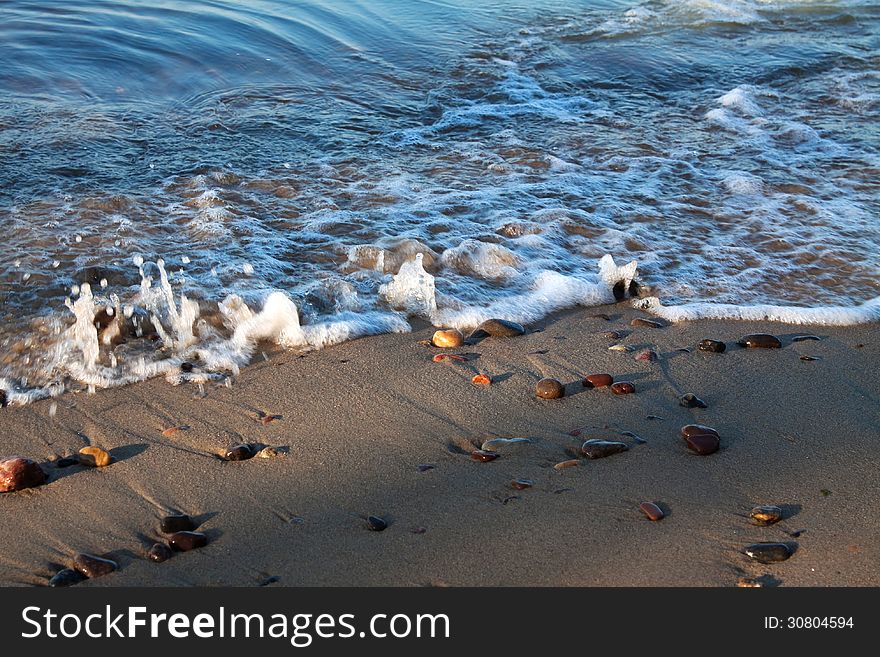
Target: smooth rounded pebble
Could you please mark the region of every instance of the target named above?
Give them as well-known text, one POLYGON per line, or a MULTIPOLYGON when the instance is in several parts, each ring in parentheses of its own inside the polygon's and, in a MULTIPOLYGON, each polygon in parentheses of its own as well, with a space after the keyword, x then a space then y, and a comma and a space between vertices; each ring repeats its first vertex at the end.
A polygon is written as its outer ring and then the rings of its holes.
POLYGON ((601 334, 604 338, 617 340, 623 337, 623 334, 617 331, 606 331, 601 334))
POLYGON ((223 458, 228 461, 241 461, 251 459, 258 451, 253 444, 239 444, 233 446, 226 451, 223 458))
POLYGON ((784 543, 757 543, 747 546, 744 550, 745 554, 757 562, 764 564, 778 563, 787 560, 793 555, 793 551, 791 547, 784 543))
POLYGON ((592 374, 586 376, 583 382, 583 386, 587 388, 594 388, 607 387, 613 385, 613 378, 610 374, 604 373, 592 374))
POLYGON ((191 531, 180 531, 170 536, 168 540, 170 546, 173 550, 183 552, 188 551, 206 546, 208 542, 208 538, 204 533, 191 531))
POLYGON ((604 458, 621 452, 628 451, 629 448, 627 444, 619 441, 611 441, 599 439, 592 439, 584 442, 581 448, 582 453, 589 459, 595 459, 604 458))
POLYGON ((690 435, 709 434, 715 435, 716 437, 720 437, 719 431, 705 425, 695 424, 690 424, 682 427, 680 431, 682 436, 686 437, 690 435))
POLYGON ((705 339, 698 343, 698 349, 701 351, 715 353, 724 353, 726 349, 726 345, 724 342, 710 339, 705 339))
POLYGON ((172 534, 183 531, 191 531, 196 529, 197 525, 189 515, 183 514, 178 514, 174 515, 169 515, 162 518, 160 524, 160 529, 162 533, 168 534, 172 534))
POLYGON ((687 445, 690 450, 695 453, 702 456, 710 455, 718 451, 720 447, 720 441, 718 436, 713 434, 692 434, 684 437, 687 445))
POLYGON ((560 470, 572 467, 580 466, 580 461, 577 459, 570 459, 568 460, 557 463, 553 466, 555 470, 560 470))
POLYGON ((496 337, 514 337, 523 335, 525 331, 524 327, 516 322, 500 319, 489 319, 480 324, 469 337, 478 338, 487 336, 496 337))
POLYGON ((155 543, 150 549, 147 554, 147 558, 154 563, 161 563, 172 557, 172 551, 168 546, 162 543, 155 543))
POLYGON ((49 580, 48 585, 50 587, 65 587, 74 585, 86 579, 86 576, 74 569, 70 568, 66 568, 59 571, 49 580))
POLYGON ((783 343, 775 336, 768 334, 751 334, 745 336, 738 341, 738 344, 743 347, 750 348, 781 348, 783 343))
POLYGON ((81 448, 78 454, 79 463, 84 466, 97 467, 104 467, 110 464, 112 459, 109 453, 99 447, 93 446, 81 448))
POLYGON ((110 573, 118 569, 117 563, 111 560, 84 553, 74 556, 74 568, 88 578, 93 579, 110 573))
POLYGON ((464 337, 458 329, 449 329, 447 330, 439 330, 434 333, 431 341, 434 346, 442 348, 455 348, 461 346, 464 342, 464 337))
POLYGON ((487 386, 491 385, 491 378, 484 374, 477 374, 472 378, 471 383, 474 385, 480 385, 487 386))
POLYGON ((41 485, 46 482, 47 476, 39 464, 28 458, 16 456, 0 459, 0 493, 16 491, 41 485))
POLYGON ((367 528, 372 531, 384 531, 388 526, 387 522, 380 517, 374 516, 369 516, 367 519, 367 528))
POLYGON ((472 460, 480 462, 489 462, 499 458, 500 454, 496 452, 488 451, 480 449, 478 450, 474 450, 470 455, 472 460))
POLYGON ((523 479, 512 480, 511 485, 515 490, 524 490, 532 487, 534 484, 531 480, 523 479))
POLYGON ((704 401, 692 393, 687 393, 680 398, 679 401, 680 406, 688 408, 707 408, 708 406, 705 401, 704 401))
POLYGON ((639 505, 640 510, 644 513, 647 518, 652 521, 658 521, 665 517, 665 514, 659 506, 653 502, 644 502, 639 505))
POLYGON ((652 362, 658 360, 658 355, 655 350, 649 349, 645 349, 638 352, 634 357, 636 361, 647 362, 652 362))
POLYGON ((761 526, 766 526, 771 525, 779 521, 783 518, 783 512, 780 507, 773 505, 761 505, 753 508, 750 512, 749 516, 752 523, 761 526))
POLYGON ((631 321, 630 325, 634 327, 657 328, 661 328, 664 326, 661 322, 653 320, 642 318, 636 318, 631 321))
POLYGON ((563 397, 565 394, 565 388, 561 382, 552 378, 544 378, 536 383, 536 394, 539 398, 546 399, 555 399, 563 397))
POLYGON ((611 385, 611 391, 616 395, 624 395, 631 394, 635 393, 635 387, 632 383, 628 382, 617 382, 611 385))

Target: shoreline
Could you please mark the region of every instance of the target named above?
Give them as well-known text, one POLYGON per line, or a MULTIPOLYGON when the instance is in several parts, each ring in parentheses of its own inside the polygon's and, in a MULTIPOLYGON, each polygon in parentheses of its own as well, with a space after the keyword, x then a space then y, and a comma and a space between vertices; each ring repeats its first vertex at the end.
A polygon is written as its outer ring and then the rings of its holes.
POLYGON ((306 353, 274 351, 243 369, 232 386, 206 384, 205 398, 189 383, 175 388, 160 378, 91 395, 67 393, 55 399, 57 414, 50 417, 51 399, 0 411, 1 456, 22 455, 43 463, 51 478, 45 486, 0 496, 0 504, 11 530, 0 536, 0 586, 43 585, 78 552, 107 555, 119 563, 120 571, 76 586, 365 585, 733 586, 744 575, 787 586, 880 586, 874 508, 880 500, 875 474, 880 463, 880 396, 875 373, 880 365, 875 323, 844 327, 796 326, 762 321, 698 320, 655 329, 629 326, 634 317, 656 318, 622 304, 562 311, 529 326, 524 337, 486 340, 448 352, 468 355, 467 363, 431 361, 440 350, 420 345, 434 330, 416 322, 412 333, 373 336, 306 353), (161 537, 158 518, 173 511, 193 515, 210 539, 208 546, 155 565, 144 554, 161 537), (630 451, 560 470, 552 465, 570 458, 587 436, 625 441, 630 451), (693 422, 712 426, 720 431, 722 450, 705 458, 689 453, 677 431, 693 422), (461 451, 466 440, 527 436, 531 444, 504 447, 498 460, 480 464, 461 451), (795 555, 780 564, 757 565, 740 551, 756 541, 797 542, 795 555), (285 457, 225 463, 216 456, 239 441, 291 448, 285 457), (110 450, 116 462, 100 469, 45 465, 91 444, 110 450), (635 383, 637 394, 620 397, 581 386, 583 376, 598 371, 635 383), (757 504, 782 504, 786 519, 768 528, 750 525, 747 512, 757 504), (756 331, 774 333, 783 340, 783 349, 748 350, 735 347, 736 339, 756 331), (534 397, 534 383, 547 375, 564 381, 567 395, 556 401, 534 397), (650 523, 638 509, 642 501, 658 501, 668 517, 650 523), (702 353, 693 348, 703 337, 726 341, 726 354, 702 353), (620 341, 637 349, 626 353, 609 351, 608 330, 628 332, 620 341), (707 401, 707 409, 683 409, 677 398, 688 391, 707 401), (367 515, 383 516, 390 526, 380 533, 364 529, 367 515), (469 382, 477 370, 493 377, 488 389, 469 382), (636 350, 656 349, 657 362, 635 361, 636 350), (518 477, 534 480, 534 487, 518 492, 509 483, 518 477), (817 334, 821 341, 791 342, 794 334, 817 334), (258 413, 282 416, 264 425, 258 413), (166 437, 164 428, 188 426, 166 437))

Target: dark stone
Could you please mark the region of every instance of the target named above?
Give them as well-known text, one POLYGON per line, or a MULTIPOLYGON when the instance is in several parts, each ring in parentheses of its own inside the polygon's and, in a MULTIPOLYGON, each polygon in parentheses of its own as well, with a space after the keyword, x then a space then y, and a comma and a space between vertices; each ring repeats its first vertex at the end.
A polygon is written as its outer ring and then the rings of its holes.
POLYGON ((425 472, 431 470, 435 468, 435 466, 431 464, 419 464, 418 467, 419 472, 425 472))
POLYGON ((718 436, 713 434, 693 434, 684 437, 685 440, 690 450, 699 455, 705 456, 717 452, 720 447, 720 440, 718 436))
POLYGON ((64 457, 55 462, 55 466, 58 468, 64 468, 79 464, 79 460, 78 457, 64 457))
POLYGON ((679 400, 680 405, 687 408, 707 408, 708 406, 705 402, 691 393, 686 393, 688 394, 683 395, 679 400))
POLYGON ((194 367, 192 363, 188 362, 182 362, 180 365, 180 370, 185 373, 189 373, 193 371, 194 367))
POLYGON ((375 516, 369 516, 367 519, 367 528, 372 531, 380 532, 385 530, 388 526, 388 524, 383 518, 375 516))
POLYGON ((525 331, 524 327, 516 322, 500 319, 491 319, 483 322, 472 332, 469 338, 482 338, 487 336, 496 337, 514 337, 523 335, 525 331))
POLYGON ((172 551, 168 546, 162 543, 155 543, 150 549, 147 554, 149 560, 156 563, 161 563, 172 557, 172 551))
POLYGON ((640 283, 639 284, 634 278, 630 283, 628 290, 630 297, 637 298, 641 296, 642 287, 640 283))
POLYGON ((792 338, 792 342, 811 341, 819 341, 822 339, 818 336, 814 335, 799 335, 792 338))
POLYGON ((208 542, 208 538, 204 533, 191 531, 182 531, 171 535, 168 541, 171 548, 176 551, 188 551, 206 546, 208 542))
POLYGON ((5 390, 0 390, 0 408, 5 408, 7 405, 7 394, 5 390))
POLYGON ((612 441, 597 439, 584 441, 581 448, 582 453, 589 459, 595 459, 604 458, 621 452, 628 451, 629 447, 625 443, 617 441, 612 441))
POLYGON ((794 553, 792 548, 788 545, 784 543, 756 543, 746 547, 744 551, 747 556, 760 563, 767 564, 782 562, 790 558, 794 553))
POLYGON ((690 424, 682 427, 680 431, 682 436, 685 437, 692 435, 707 434, 715 435, 716 437, 720 437, 718 431, 713 428, 704 425, 696 424, 690 424))
POLYGON ((118 569, 117 563, 111 560, 84 553, 74 556, 74 568, 87 577, 93 579, 110 573, 118 569))
POLYGON ((539 398, 546 399, 554 399, 563 397, 565 394, 565 390, 563 384, 558 380, 550 378, 546 378, 539 381, 536 385, 536 394, 539 398))
POLYGON ((661 328, 665 325, 658 321, 642 318, 635 318, 629 324, 634 327, 657 328, 661 328))
POLYGON ((603 373, 601 374, 593 374, 586 376, 583 382, 583 386, 587 388, 594 388, 607 387, 613 385, 613 376, 603 373))
POLYGON ((39 464, 28 458, 16 456, 5 458, 0 458, 0 493, 11 492, 38 486, 46 482, 47 476, 39 464))
POLYGON ((635 393, 635 387, 632 383, 628 382, 618 382, 611 385, 611 389, 614 394, 618 395, 622 395, 631 394, 635 393))
POLYGON ((738 341, 738 344, 743 347, 750 348, 781 348, 783 343, 775 336, 768 334, 751 334, 745 336, 738 341))
POLYGON ((250 444, 241 444, 230 447, 224 455, 224 459, 228 461, 241 461, 251 459, 256 453, 258 451, 254 445, 250 444))
POLYGON ((658 521, 665 517, 665 514, 659 506, 652 502, 642 502, 639 507, 646 517, 652 521, 658 521))
POLYGON ((604 338, 617 340, 623 337, 623 334, 617 331, 606 331, 601 334, 604 338))
POLYGON ((166 516, 161 519, 160 528, 161 532, 167 534, 171 534, 183 531, 191 531, 196 529, 197 525, 190 516, 183 514, 171 515, 166 516))
POLYGON ((473 451, 470 455, 472 460, 480 462, 487 462, 492 461, 498 458, 501 455, 496 452, 487 451, 479 449, 473 451))
POLYGON ((86 576, 76 570, 69 568, 65 568, 56 573, 48 582, 48 587, 65 587, 74 585, 86 579, 86 576))
POLYGON ((801 361, 817 361, 821 359, 818 357, 807 355, 802 355, 799 357, 801 361))
POLYGON ((753 508, 750 512, 749 516, 753 524, 761 526, 766 526, 771 525, 779 521, 783 518, 783 512, 780 507, 772 505, 761 505, 753 508))
POLYGON ((698 344, 698 348, 700 351, 716 353, 724 353, 726 349, 726 345, 724 342, 708 339, 704 339, 698 344))
POLYGON ((612 290, 615 300, 621 301, 625 298, 626 292, 626 286, 625 281, 622 280, 615 283, 612 290))

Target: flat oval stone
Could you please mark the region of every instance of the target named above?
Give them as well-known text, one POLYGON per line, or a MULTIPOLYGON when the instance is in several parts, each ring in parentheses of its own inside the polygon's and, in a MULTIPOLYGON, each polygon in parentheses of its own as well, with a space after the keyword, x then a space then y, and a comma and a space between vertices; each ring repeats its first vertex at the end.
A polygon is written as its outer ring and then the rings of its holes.
POLYGON ((434 333, 431 341, 434 346, 442 348, 455 348, 460 346, 464 343, 464 338, 461 332, 456 329, 450 329, 446 330, 439 330, 434 333))
POLYGON ((494 452, 506 446, 522 446, 532 443, 531 439, 525 438, 495 438, 483 442, 480 449, 484 451, 494 452))
POLYGON ((750 348, 781 348, 783 343, 775 336, 768 334, 751 334, 745 336, 738 341, 738 344, 743 347, 750 348))
POLYGON ((56 573, 48 582, 48 587, 65 587, 74 585, 86 579, 86 576, 74 569, 70 568, 65 568, 56 573))
POLYGON ((749 516, 753 524, 761 526, 766 526, 774 524, 782 519, 783 513, 780 507, 773 505, 763 505, 754 507, 750 512, 749 516))
POLYGON ((679 405, 687 408, 707 408, 708 406, 705 402, 692 393, 688 393, 679 398, 679 405))
POLYGON ((718 436, 713 434, 692 434, 684 437, 684 438, 690 450, 699 455, 705 456, 717 452, 720 447, 720 441, 718 436))
POLYGON ((474 450, 470 455, 472 460, 480 462, 487 462, 492 461, 496 459, 501 455, 496 452, 487 451, 480 449, 478 450, 474 450))
POLYGON ((369 516, 367 519, 367 528, 372 531, 384 531, 388 526, 387 522, 380 517, 374 516, 369 516))
POLYGON ((665 517, 665 514, 659 506, 652 502, 642 502, 639 507, 648 519, 652 521, 658 521, 665 517))
POLYGON ((822 339, 818 336, 814 335, 799 335, 792 338, 792 342, 811 341, 819 341, 822 339))
POLYGON ((536 394, 539 398, 546 399, 554 399, 563 397, 565 394, 565 390, 563 384, 558 380, 550 378, 546 378, 539 381, 536 385, 536 394))
POLYGON ((523 335, 525 331, 524 327, 516 322, 500 319, 489 319, 480 324, 469 337, 479 338, 487 335, 493 337, 514 337, 523 335))
POLYGON ((704 425, 696 424, 690 424, 682 427, 680 431, 682 436, 686 437, 690 435, 707 434, 711 434, 720 437, 718 431, 713 428, 704 425))
POLYGON ((93 446, 81 448, 78 454, 79 463, 86 466, 93 467, 104 467, 110 464, 112 459, 109 453, 99 447, 93 446))
POLYGON ((160 524, 160 529, 162 533, 171 534, 183 531, 191 531, 196 529, 197 525, 190 516, 183 514, 169 515, 162 518, 160 524))
POLYGON ((511 485, 515 490, 524 490, 529 488, 534 485, 531 480, 523 479, 512 480, 511 485))
POLYGON ((46 482, 47 477, 40 465, 31 459, 19 456, 13 456, 0 459, 0 493, 11 492, 38 486, 46 482))
POLYGON ((188 551, 206 546, 208 542, 208 538, 204 533, 191 531, 182 531, 171 535, 168 542, 171 548, 176 551, 188 551))
POLYGON ((635 387, 632 383, 628 382, 618 382, 611 385, 612 392, 616 395, 622 395, 631 394, 635 393, 635 387))
POLYGON ((621 452, 628 451, 629 448, 627 444, 622 442, 597 439, 584 441, 581 448, 582 453, 589 459, 595 459, 604 458, 621 452))
POLYGON ((634 357, 636 361, 647 362, 652 362, 658 360, 658 354, 654 350, 650 349, 645 349, 638 352, 634 357))
POLYGON ((155 543, 150 549, 147 554, 149 560, 155 563, 161 563, 172 557, 172 551, 168 546, 162 543, 155 543))
POLYGON ((253 444, 240 444, 232 447, 227 450, 224 455, 224 459, 228 461, 239 461, 251 459, 258 451, 253 444))
POLYGON ((710 339, 705 339, 698 343, 698 349, 701 351, 715 353, 724 353, 726 349, 726 345, 724 342, 710 339))
POLYGON ((635 318, 629 324, 634 327, 657 328, 661 328, 664 326, 661 322, 649 319, 641 318, 635 318))
POLYGON ((744 551, 747 556, 760 563, 765 564, 777 563, 787 560, 793 555, 793 551, 791 547, 784 543, 756 543, 746 547, 744 551))
POLYGON ((80 553, 74 557, 74 568, 88 578, 93 579, 110 573, 118 569, 117 563, 111 560, 84 553, 80 553))
POLYGON ((593 374, 586 376, 583 382, 583 386, 587 388, 594 388, 607 387, 613 385, 613 378, 611 375, 604 373, 599 374, 593 374))

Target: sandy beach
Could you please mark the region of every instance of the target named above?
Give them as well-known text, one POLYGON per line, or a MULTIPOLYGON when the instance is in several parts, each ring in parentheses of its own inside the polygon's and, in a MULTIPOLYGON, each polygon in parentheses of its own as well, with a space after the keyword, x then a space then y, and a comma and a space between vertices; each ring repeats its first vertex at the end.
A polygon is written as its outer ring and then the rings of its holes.
POLYGON ((39 461, 50 477, 46 485, 0 496, 5 529, 0 535, 0 585, 41 587, 79 552, 108 556, 119 564, 118 571, 76 586, 353 585, 452 586, 537 585, 562 586, 734 586, 740 577, 762 577, 764 584, 790 586, 880 586, 876 510, 880 497, 880 389, 877 377, 880 358, 875 324, 837 328, 746 322, 698 321, 651 328, 629 326, 641 313, 623 304, 560 313, 528 328, 525 336, 487 339, 446 352, 426 345, 434 329, 367 338, 308 353, 268 351, 229 385, 173 386, 162 379, 92 394, 67 394, 53 401, 0 410, 3 456, 20 455, 39 461), (159 519, 169 513, 189 513, 211 542, 159 564, 146 560, 146 550, 160 540, 159 519), (707 457, 690 453, 678 432, 681 426, 696 422, 716 428, 721 436, 721 450, 707 457), (229 463, 218 458, 230 445, 243 442, 290 448, 286 456, 229 463), (760 565, 741 552, 748 544, 779 540, 797 547, 794 555, 783 563, 760 565), (109 450, 115 461, 105 468, 54 465, 89 444, 109 450), (622 440, 630 450, 597 461, 578 457, 581 443, 589 438, 622 440), (637 393, 623 396, 582 386, 583 376, 600 371, 634 384, 637 393), (530 439, 501 447, 496 461, 474 462, 467 451, 493 437, 530 439), (757 504, 781 505, 785 518, 769 528, 751 525, 747 513, 757 504), (757 332, 775 333, 783 342, 782 349, 746 349, 735 345, 740 336, 757 332), (567 385, 565 398, 544 401, 533 394, 537 380, 553 376, 567 385), (655 501, 668 515, 652 523, 638 509, 644 501, 655 501), (695 347, 705 337, 727 342, 725 354, 700 352, 695 347), (707 409, 681 407, 678 397, 690 391, 708 403, 707 409), (382 532, 367 530, 366 516, 381 516, 390 525, 382 532), (647 347, 658 352, 657 362, 637 361, 634 354, 647 347), (433 362, 437 353, 456 353, 467 359, 433 362), (476 373, 490 375, 492 386, 472 385, 476 373), (518 491, 510 484, 515 479, 532 480, 533 487, 518 491), (552 466, 572 458, 579 464, 558 470, 552 466), (614 343, 630 345, 635 351, 609 351, 614 343), (792 341, 803 334, 816 334, 820 341, 792 341), (609 330, 624 334, 617 340, 602 335, 609 330))

